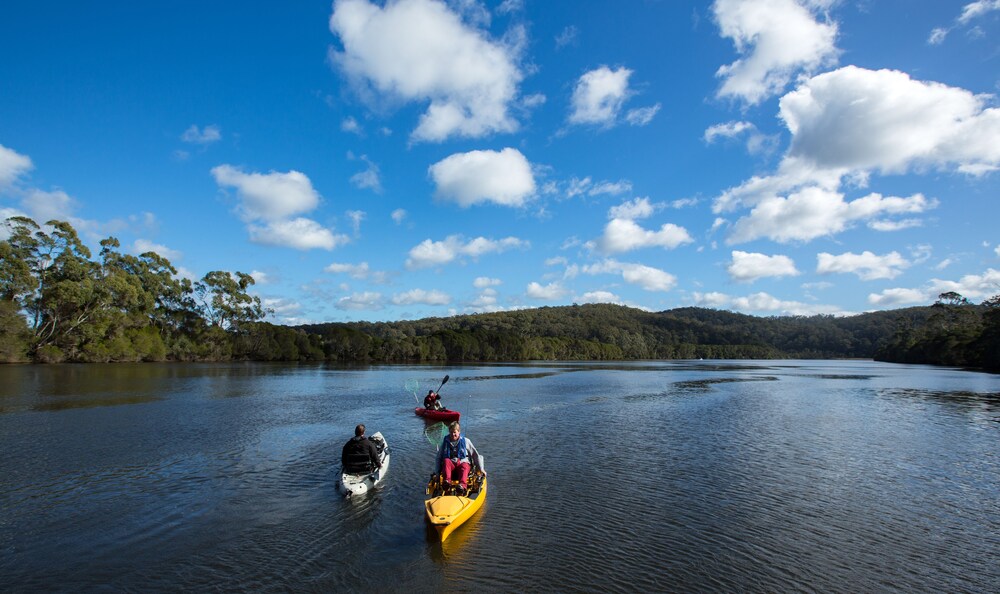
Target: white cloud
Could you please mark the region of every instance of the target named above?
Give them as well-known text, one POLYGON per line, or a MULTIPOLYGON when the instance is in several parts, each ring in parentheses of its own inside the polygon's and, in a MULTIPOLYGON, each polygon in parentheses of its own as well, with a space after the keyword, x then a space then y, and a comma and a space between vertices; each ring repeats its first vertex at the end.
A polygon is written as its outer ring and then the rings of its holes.
POLYGON ((741 282, 752 282, 760 278, 773 277, 794 276, 800 274, 796 268, 792 259, 784 255, 769 256, 764 254, 739 251, 732 251, 732 260, 727 269, 732 279, 741 282))
POLYGON ((836 306, 813 304, 807 304, 796 301, 782 300, 763 292, 741 297, 733 298, 731 306, 737 310, 747 312, 759 312, 776 313, 780 315, 815 315, 820 314, 847 315, 851 312, 846 312, 836 306))
POLYGON ((536 282, 530 282, 526 289, 526 293, 529 298, 541 300, 546 300, 550 301, 560 299, 568 293, 567 289, 557 282, 554 282, 544 286, 536 282))
POLYGON ((247 226, 251 241, 259 244, 290 247, 302 250, 319 248, 328 250, 349 241, 348 236, 335 234, 311 219, 292 216, 313 210, 319 205, 320 196, 313 188, 310 179, 299 171, 260 173, 246 173, 240 168, 225 164, 213 168, 211 172, 220 187, 234 187, 241 202, 237 210, 247 226))
POLYGON ((663 224, 657 232, 644 229, 630 219, 617 218, 610 221, 605 228, 603 236, 594 242, 595 247, 601 252, 610 254, 621 253, 648 247, 661 247, 665 249, 671 249, 683 244, 693 242, 692 238, 684 228, 671 223, 663 224))
POLYGON ((372 91, 405 101, 430 102, 412 136, 414 141, 441 141, 453 136, 480 137, 490 133, 515 131, 519 126, 508 112, 510 103, 516 99, 518 86, 523 76, 516 64, 519 49, 491 41, 484 31, 469 26, 444 3, 436 0, 400 0, 381 7, 366 0, 336 0, 329 23, 330 30, 341 39, 342 51, 331 49, 330 58, 358 87, 362 94, 372 91))
POLYGON ((342 131, 358 135, 363 135, 363 130, 361 126, 357 120, 353 117, 350 116, 341 121, 341 129, 342 131))
POLYGON ((888 232, 897 231, 909 228, 918 227, 923 225, 923 220, 911 218, 909 219, 903 219, 894 221, 890 220, 877 220, 868 222, 867 226, 875 231, 888 232))
POLYGON ((572 98, 572 111, 567 120, 572 124, 590 124, 604 126, 610 126, 614 124, 625 101, 629 97, 628 82, 633 70, 621 67, 613 71, 605 65, 583 74, 577 82, 572 98))
POLYGON ((565 194, 567 198, 572 198, 576 196, 586 194, 590 196, 605 195, 617 195, 629 192, 632 188, 632 184, 626 180, 620 180, 616 182, 604 181, 595 184, 590 176, 581 179, 573 177, 569 182, 565 194))
POLYGON ((485 277, 477 277, 473 282, 473 287, 480 289, 495 286, 502 284, 502 282, 500 279, 485 277))
POLYGON ((999 245, 995 248, 994 252, 999 258, 1000 256, 1000 245, 999 245))
POLYGON ((885 197, 875 193, 849 202, 845 201, 842 194, 815 187, 808 187, 786 198, 778 197, 765 198, 746 216, 736 221, 726 241, 730 244, 741 243, 764 237, 780 243, 786 243, 796 241, 807 242, 818 237, 836 234, 848 228, 853 222, 878 216, 919 213, 935 207, 937 203, 917 193, 909 198, 885 197))
POLYGON ((920 303, 927 303, 930 299, 924 290, 919 289, 899 288, 892 288, 884 290, 879 293, 873 293, 868 295, 868 302, 873 305, 886 307, 889 306, 906 305, 920 303))
POLYGON ((656 103, 656 104, 648 107, 631 109, 626 114, 625 119, 630 125, 637 126, 644 126, 649 124, 661 108, 661 103, 656 103))
POLYGON ((391 213, 391 217, 394 222, 398 225, 402 223, 406 219, 408 212, 404 209, 396 209, 391 213))
POLYGON ((413 289, 408 291, 394 295, 391 302, 397 305, 423 304, 428 305, 448 305, 452 298, 447 294, 438 290, 433 290, 413 289))
POLYGON ((711 126, 704 132, 703 137, 706 143, 710 144, 719 138, 734 138, 739 136, 746 132, 755 131, 756 129, 755 125, 749 122, 743 121, 732 121, 711 126))
POLYGON ((216 125, 208 125, 203 129, 199 129, 197 125, 191 125, 181 136, 181 140, 188 143, 207 145, 221 140, 221 129, 216 125))
POLYGON ((218 185, 236 188, 241 201, 240 210, 245 220, 261 219, 271 221, 310 211, 316 208, 321 200, 319 194, 314 190, 308 177, 302 173, 293 170, 286 173, 272 172, 265 174, 243 172, 241 168, 226 164, 214 167, 211 171, 218 185))
POLYGON ((452 200, 464 208, 487 201, 505 206, 520 207, 535 194, 536 186, 530 164, 521 152, 512 148, 506 148, 499 152, 486 150, 454 154, 430 166, 429 174, 437 186, 436 195, 440 198, 452 200))
POLYGON ((360 233, 360 226, 362 222, 366 217, 366 213, 364 211, 354 210, 348 210, 345 214, 351 222, 351 224, 354 234, 357 235, 360 233))
POLYGON ((777 146, 779 137, 766 135, 759 132, 754 124, 744 121, 732 121, 711 126, 704 133, 703 137, 706 143, 711 144, 718 139, 735 139, 741 136, 747 136, 745 145, 748 153, 753 155, 767 153, 771 153, 777 146))
POLYGON ((362 262, 358 264, 338 263, 331 263, 323 269, 326 272, 336 274, 347 274, 353 278, 361 280, 368 278, 371 273, 370 267, 367 262, 362 262))
POLYGON ((351 238, 341 234, 336 235, 313 220, 299 217, 294 219, 267 221, 264 225, 252 224, 248 225, 251 241, 258 244, 288 247, 301 250, 318 249, 332 249, 338 246, 349 242, 351 238))
POLYGON ((33 165, 30 158, 0 144, 0 190, 11 184, 18 178, 32 169, 33 165))
POLYGON ((675 276, 659 269, 636 263, 625 263, 610 259, 601 262, 583 267, 582 272, 593 275, 600 274, 620 274, 627 283, 639 286, 645 290, 668 292, 676 285, 677 280, 675 276))
POLYGON ((869 251, 865 251, 860 254, 849 252, 838 255, 829 254, 824 252, 817 255, 817 273, 823 274, 836 273, 854 273, 862 280, 891 279, 901 274, 903 270, 911 264, 896 251, 883 255, 877 255, 869 251))
POLYGON ((571 25, 566 27, 556 36, 555 41, 556 48, 559 49, 571 45, 575 45, 578 38, 579 32, 577 27, 571 25))
POLYGON ((608 215, 610 219, 622 219, 631 220, 648 218, 662 205, 653 205, 646 196, 631 201, 625 202, 620 205, 610 208, 608 215))
POLYGON ((410 250, 406 263, 407 269, 417 269, 446 264, 451 262, 462 256, 476 258, 481 255, 489 253, 500 253, 510 249, 530 247, 530 243, 514 237, 510 237, 500 240, 495 240, 479 237, 465 243, 459 235, 452 235, 441 241, 425 240, 410 250))
POLYGON ((264 285, 272 283, 272 277, 267 273, 258 270, 254 270, 249 274, 254 280, 256 285, 264 285))
POLYGON ((1000 0, 977 0, 964 6, 962 12, 958 18, 958 22, 963 25, 992 11, 1000 11, 1000 0))
POLYGON ((729 306, 731 299, 728 295, 718 292, 700 293, 694 291, 693 296, 696 304, 700 306, 714 308, 729 306))
POLYGON ((21 208, 28 213, 31 218, 37 222, 42 223, 51 220, 70 221, 79 231, 83 222, 78 219, 74 218, 73 214, 77 207, 76 201, 64 191, 58 190, 48 192, 32 188, 23 192, 20 202, 21 208))
POLYGON ((381 310, 384 306, 381 293, 375 292, 362 292, 352 294, 339 299, 333 304, 337 309, 346 310, 381 310))
POLYGON ((970 274, 962 276, 958 281, 954 281, 938 279, 932 279, 928 284, 928 292, 935 298, 942 293, 952 291, 959 293, 970 299, 976 299, 987 298, 1000 292, 1000 271, 990 268, 980 275, 970 274))
POLYGON ((383 190, 380 178, 380 168, 370 159, 365 154, 359 158, 367 165, 367 169, 359 172, 351 176, 350 181, 354 186, 363 189, 370 189, 376 193, 381 194, 383 190))
POLYGON ((599 291, 584 292, 584 294, 574 298, 574 302, 581 303, 604 303, 623 304, 622 299, 616 294, 606 291, 599 291))
POLYGON ((723 307, 747 313, 774 315, 810 316, 819 314, 836 315, 851 315, 852 312, 845 311, 835 306, 816 304, 810 304, 789 300, 782 300, 763 291, 745 296, 736 297, 716 292, 706 294, 694 293, 696 305, 711 307, 723 307))
POLYGON ((752 105, 782 91, 795 75, 801 72, 809 72, 835 62, 838 52, 835 46, 837 24, 818 22, 806 3, 789 0, 716 0, 712 8, 722 36, 732 39, 740 59, 718 69, 716 75, 724 80, 718 92, 718 97, 734 97, 752 105))
POLYGON ((965 275, 956 281, 933 278, 921 288, 894 288, 885 290, 879 293, 869 294, 868 300, 871 304, 884 307, 907 304, 926 303, 934 301, 941 293, 950 292, 956 292, 971 300, 978 300, 987 298, 1000 292, 1000 270, 989 268, 981 275, 971 274, 965 275))
POLYGON ((161 244, 159 244, 143 239, 138 239, 133 242, 131 250, 132 253, 138 255, 149 252, 153 252, 173 262, 182 258, 183 254, 179 251, 171 249, 161 244))
POLYGON ((786 159, 798 159, 800 167, 837 172, 842 174, 877 170, 883 173, 901 173, 926 167, 953 168, 973 175, 1000 168, 1000 109, 987 107, 987 98, 962 89, 937 83, 913 80, 906 73, 890 70, 875 71, 849 66, 810 79, 780 100, 780 117, 794 136, 786 159))

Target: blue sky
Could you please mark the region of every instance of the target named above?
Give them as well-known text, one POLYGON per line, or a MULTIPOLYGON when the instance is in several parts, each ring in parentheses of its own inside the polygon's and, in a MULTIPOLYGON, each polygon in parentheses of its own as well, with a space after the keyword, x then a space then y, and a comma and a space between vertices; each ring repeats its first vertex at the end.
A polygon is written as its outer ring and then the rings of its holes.
POLYGON ((846 314, 932 303, 940 292, 957 291, 976 302, 1000 292, 1000 108, 1000 0, 614 0, 430 0, 306 2, 63 2, 39 0, 5 5, 0 26, 0 215, 70 220, 90 246, 113 234, 128 252, 157 251, 193 280, 217 269, 252 273, 258 294, 280 323, 406 319, 591 302, 613 302, 655 311, 699 305, 760 315, 846 314))

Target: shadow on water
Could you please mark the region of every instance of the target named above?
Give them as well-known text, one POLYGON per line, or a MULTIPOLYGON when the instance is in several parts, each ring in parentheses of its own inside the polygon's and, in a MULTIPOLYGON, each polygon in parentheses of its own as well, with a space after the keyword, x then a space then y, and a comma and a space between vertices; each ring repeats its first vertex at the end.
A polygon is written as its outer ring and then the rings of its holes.
POLYGON ((713 378, 698 380, 690 380, 673 383, 676 388, 683 390, 694 390, 701 391, 708 390, 712 385, 719 384, 750 382, 773 381, 778 381, 778 378, 773 376, 753 376, 749 377, 713 378))
MULTIPOLYGON (((878 390, 878 395, 885 396, 900 397, 915 400, 925 400, 970 409, 982 410, 990 412, 1000 411, 1000 392, 992 392, 986 393, 967 391, 942 391, 900 388, 878 390)), ((1000 417, 995 417, 993 421, 1000 422, 1000 417)))

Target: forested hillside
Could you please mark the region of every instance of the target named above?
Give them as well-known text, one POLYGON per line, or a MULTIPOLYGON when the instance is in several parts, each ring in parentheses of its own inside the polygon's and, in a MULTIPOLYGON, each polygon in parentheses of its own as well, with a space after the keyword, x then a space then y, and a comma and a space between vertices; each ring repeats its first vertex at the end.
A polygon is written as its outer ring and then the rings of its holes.
POLYGON ((117 238, 104 239, 96 261, 68 222, 50 221, 44 228, 24 217, 7 219, 8 239, 0 241, 0 362, 223 361, 228 360, 372 362, 449 362, 555 360, 835 358, 874 358, 887 361, 942 364, 1000 369, 1000 294, 976 306, 957 293, 944 293, 933 306, 875 312, 849 317, 759 317, 712 309, 686 308, 655 312, 609 304, 588 304, 382 323, 326 323, 293 328, 262 322, 268 313, 249 291, 255 280, 248 274, 213 270, 196 283, 180 277, 167 259, 151 251, 137 256, 120 253, 117 238))

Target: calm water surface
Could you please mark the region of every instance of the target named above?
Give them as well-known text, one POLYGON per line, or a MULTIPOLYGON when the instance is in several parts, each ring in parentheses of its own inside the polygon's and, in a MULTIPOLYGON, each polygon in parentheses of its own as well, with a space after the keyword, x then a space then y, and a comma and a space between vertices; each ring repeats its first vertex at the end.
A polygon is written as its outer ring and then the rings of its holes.
POLYGON ((66 591, 543 591, 815 591, 996 592, 1000 579, 1000 377, 964 371, 857 361, 695 362, 446 367, 389 366, 347 370, 320 366, 228 365, 0 366, 0 591, 66 591), (462 412, 465 431, 485 455, 490 478, 489 498, 478 514, 441 545, 423 520, 423 487, 432 469, 439 428, 413 415, 414 397, 403 385, 416 378, 424 395, 447 373, 452 379, 441 391, 446 405, 462 412), (359 421, 385 434, 394 455, 381 490, 359 501, 343 500, 335 490, 340 450, 359 421))

